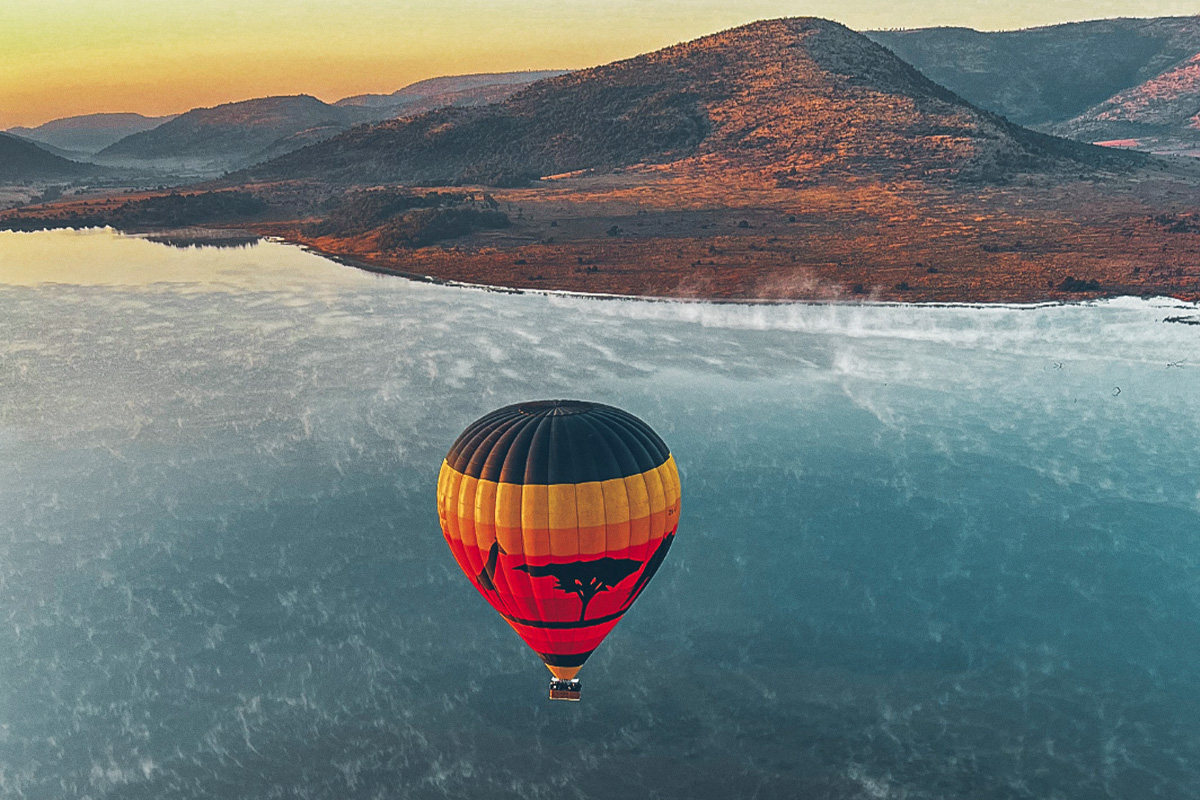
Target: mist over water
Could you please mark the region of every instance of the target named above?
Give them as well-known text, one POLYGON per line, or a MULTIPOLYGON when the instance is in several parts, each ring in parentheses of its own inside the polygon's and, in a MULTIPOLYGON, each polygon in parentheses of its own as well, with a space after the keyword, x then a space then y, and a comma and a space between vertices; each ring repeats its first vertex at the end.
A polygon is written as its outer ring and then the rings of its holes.
POLYGON ((678 304, 501 294, 368 276, 283 245, 184 251, 103 233, 0 235, 0 798, 750 797, 769 798, 1199 798, 1200 784, 1200 328, 1162 322, 1195 308, 1143 299, 1028 309, 678 304), (585 398, 621 406, 649 422, 674 450, 684 487, 681 532, 657 577, 583 670, 583 703, 548 703, 546 669, 460 575, 438 528, 433 496, 438 466, 459 430, 486 411, 521 399, 585 398))

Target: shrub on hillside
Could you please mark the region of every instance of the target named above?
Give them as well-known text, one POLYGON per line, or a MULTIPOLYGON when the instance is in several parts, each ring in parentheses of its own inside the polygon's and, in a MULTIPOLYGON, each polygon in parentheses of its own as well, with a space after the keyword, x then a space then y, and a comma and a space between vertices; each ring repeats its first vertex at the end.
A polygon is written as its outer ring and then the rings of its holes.
POLYGON ((1101 290, 1101 285, 1096 279, 1080 279, 1069 275, 1060 282, 1057 287, 1060 290, 1066 292, 1089 292, 1101 290))
POLYGON ((355 236, 377 228, 398 215, 417 208, 427 208, 456 204, 467 200, 468 196, 462 193, 441 193, 437 192, 419 193, 393 189, 376 189, 350 192, 335 199, 327 217, 321 221, 305 225, 301 231, 307 236, 355 236))
POLYGON ((379 247, 386 250, 422 247, 444 240, 466 235, 480 230, 505 228, 512 225, 507 215, 499 211, 468 208, 420 208, 409 211, 385 225, 378 238, 379 247))
POLYGON ((112 208, 100 208, 81 211, 76 208, 60 212, 54 216, 41 216, 26 219, 14 218, 6 219, 0 226, 10 230, 34 230, 70 227, 90 227, 111 226, 120 230, 147 230, 184 227, 206 223, 243 221, 260 216, 269 208, 267 203, 249 192, 229 190, 185 194, 176 192, 126 201, 112 208))

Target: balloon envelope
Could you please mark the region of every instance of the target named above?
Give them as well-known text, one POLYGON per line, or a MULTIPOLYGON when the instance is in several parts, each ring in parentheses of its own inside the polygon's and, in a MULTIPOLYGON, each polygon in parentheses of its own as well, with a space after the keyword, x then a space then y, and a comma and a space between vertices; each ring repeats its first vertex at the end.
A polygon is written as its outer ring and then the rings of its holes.
POLYGON ((573 679, 586 659, 622 617, 658 569, 674 538, 680 511, 680 484, 674 459, 663 441, 643 421, 620 409, 596 403, 560 400, 522 403, 499 409, 470 424, 455 442, 441 467, 437 492, 439 520, 456 561, 477 589, 539 656, 558 680, 573 679))

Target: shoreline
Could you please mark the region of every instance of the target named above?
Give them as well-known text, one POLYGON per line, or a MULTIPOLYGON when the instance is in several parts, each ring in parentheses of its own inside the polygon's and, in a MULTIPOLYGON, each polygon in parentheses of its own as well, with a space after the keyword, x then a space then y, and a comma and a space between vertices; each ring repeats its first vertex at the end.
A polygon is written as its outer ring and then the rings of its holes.
MULTIPOLYGON (((312 245, 278 236, 261 236, 261 240, 298 248, 334 263, 382 276, 399 278, 420 283, 494 293, 611 301, 630 301, 647 303, 766 307, 798 306, 826 306, 886 308, 934 308, 987 310, 994 309, 1029 311, 1055 307, 1095 305, 1125 299, 1151 302, 1158 300, 1171 303, 1173 308, 1181 310, 1192 309, 1200 311, 1200 302, 1167 295, 1146 295, 1116 294, 1069 300, 1053 298, 1024 302, 1012 301, 915 301, 862 299, 776 298, 714 298, 600 293, 548 288, 534 288, 475 283, 394 269, 342 254, 325 251, 312 245)), ((1163 321, 1191 325, 1200 324, 1200 320, 1190 322, 1180 318, 1170 318, 1163 321)))
POLYGON ((1200 301, 1166 294, 1139 294, 1119 293, 1076 299, 1047 298, 1034 300, 912 301, 890 299, 841 297, 837 298, 739 298, 621 294, 538 287, 520 287, 479 283, 401 270, 342 253, 327 251, 309 243, 274 234, 266 235, 246 227, 191 228, 195 235, 184 245, 176 240, 182 229, 123 231, 111 226, 62 227, 28 231, 0 231, 0 234, 25 235, 63 231, 77 233, 108 232, 118 237, 140 240, 175 249, 209 248, 220 249, 235 247, 248 249, 264 242, 295 249, 336 265, 377 276, 396 278, 413 283, 496 294, 533 295, 562 300, 624 301, 643 304, 774 309, 789 307, 932 310, 1027 311, 1074 307, 1098 307, 1126 300, 1144 303, 1166 314, 1159 322, 1200 327, 1200 301), (237 244, 227 244, 232 237, 237 244))
MULTIPOLYGON (((485 283, 405 270, 352 255, 324 249, 310 242, 245 226, 217 226, 126 231, 111 226, 49 227, 38 230, 0 230, 0 233, 35 234, 54 230, 85 231, 112 231, 121 236, 139 239, 166 247, 252 247, 261 241, 293 247, 339 265, 380 276, 393 277, 419 283, 493 293, 593 300, 751 307, 822 306, 893 308, 918 308, 1034 310, 1062 306, 1086 306, 1128 298, 1141 301, 1160 301, 1179 311, 1200 310, 1200 300, 1168 294, 1094 293, 1078 298, 1045 297, 1026 300, 999 299, 953 300, 904 300, 852 295, 829 297, 733 297, 595 292, 549 287, 532 287, 485 283), (187 242, 181 243, 177 237, 186 231, 187 242)), ((1200 319, 1174 318, 1163 321, 1191 325, 1200 325, 1200 319)))

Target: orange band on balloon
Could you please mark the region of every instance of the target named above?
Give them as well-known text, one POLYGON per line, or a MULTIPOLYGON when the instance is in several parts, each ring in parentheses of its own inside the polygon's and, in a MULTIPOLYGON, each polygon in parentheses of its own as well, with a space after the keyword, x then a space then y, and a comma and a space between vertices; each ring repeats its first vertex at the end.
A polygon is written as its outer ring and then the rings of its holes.
POLYGON ((446 536, 485 550, 497 539, 504 552, 534 558, 544 556, 563 557, 594 556, 614 550, 643 546, 677 525, 680 506, 679 483, 673 457, 652 470, 623 478, 580 484, 524 485, 492 482, 463 475, 443 461, 438 487, 438 512, 446 536))

